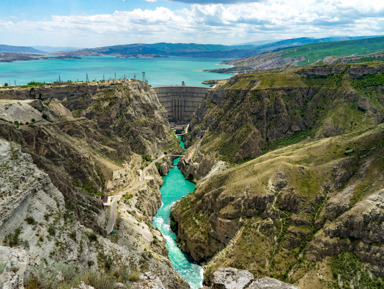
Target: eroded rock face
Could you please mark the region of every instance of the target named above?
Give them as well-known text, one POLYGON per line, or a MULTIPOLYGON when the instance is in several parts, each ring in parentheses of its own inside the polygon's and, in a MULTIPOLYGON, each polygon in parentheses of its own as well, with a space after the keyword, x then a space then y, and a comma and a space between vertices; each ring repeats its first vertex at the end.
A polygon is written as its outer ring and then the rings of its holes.
POLYGON ((283 282, 273 278, 267 277, 262 278, 255 280, 253 274, 247 271, 243 270, 239 270, 232 268, 219 268, 213 275, 212 285, 212 289, 269 289, 299 289, 299 287, 283 282))
POLYGON ((55 272, 58 265, 63 263, 70 264, 82 271, 105 269, 106 262, 110 262, 110 266, 117 268, 122 265, 129 270, 141 270, 140 264, 145 265, 146 270, 158 275, 166 288, 185 288, 186 284, 179 281, 168 260, 163 254, 161 243, 157 244, 158 248, 153 250, 157 260, 148 257, 141 246, 150 246, 152 240, 145 239, 141 234, 133 232, 129 222, 122 222, 126 236, 123 232, 118 244, 114 243, 81 224, 72 212, 65 207, 64 196, 52 183, 48 175, 42 171, 33 163, 30 155, 21 152, 21 148, 16 144, 0 139, 0 179, 2 185, 0 189, 0 205, 2 209, 0 213, 0 243, 14 248, 0 247, 0 267, 5 262, 8 267, 15 265, 17 269, 7 270, 6 278, 14 283, 21 283, 23 275, 32 259, 33 266, 38 267, 43 259, 48 270, 55 272))
POLYGON ((208 156, 203 154, 197 150, 192 152, 190 157, 188 157, 188 154, 179 161, 178 166, 180 170, 183 174, 188 180, 199 180, 206 176, 218 161, 208 156))
POLYGON ((247 271, 240 271, 236 269, 230 268, 219 268, 219 270, 213 274, 213 284, 212 288, 217 289, 243 289, 248 288, 254 279, 254 275, 247 271))
POLYGON ((0 246, 0 288, 7 289, 24 288, 24 281, 27 276, 29 272, 30 266, 30 258, 24 250, 17 249, 13 249, 8 247, 0 246))
MULTIPOLYGON (((383 253, 381 249, 384 242, 382 234, 384 221, 383 216, 382 198, 383 162, 374 161, 384 153, 382 142, 384 133, 383 124, 361 133, 305 142, 277 150, 238 166, 232 167, 197 185, 195 193, 181 200, 172 210, 174 219, 178 224, 178 242, 181 248, 197 260, 206 263, 205 280, 213 280, 213 274, 218 267, 225 266, 248 270, 252 273, 267 276, 273 273, 275 277, 283 279, 292 276, 288 281, 298 280, 306 274, 301 264, 323 264, 325 273, 316 277, 305 277, 314 280, 333 280, 329 273, 334 265, 332 258, 344 252, 353 252, 372 275, 383 276, 381 257, 383 253)), ((305 269, 315 274, 318 269, 305 269)), ((325 288, 331 287, 331 281, 327 281, 325 288)), ((307 281, 305 288, 311 288, 307 281)))
MULTIPOLYGON (((361 118, 366 117, 364 125, 381 123, 384 117, 384 111, 381 105, 375 104, 362 93, 349 88, 367 85, 358 83, 363 77, 375 75, 384 70, 384 66, 363 65, 349 66, 316 66, 289 72, 289 77, 283 73, 265 76, 260 75, 261 81, 257 81, 258 75, 238 75, 228 80, 226 84, 209 92, 205 101, 195 113, 191 121, 191 131, 186 140, 187 145, 197 142, 203 136, 201 148, 210 158, 224 160, 232 162, 239 162, 256 157, 277 144, 282 140, 300 135, 305 135, 304 130, 309 136, 311 132, 318 137, 329 137, 357 130, 362 128, 361 118), (292 80, 280 84, 285 77, 292 80), (344 77, 345 84, 339 83, 340 79, 344 77), (272 81, 265 81, 264 77, 272 81)), ((383 87, 375 85, 376 96, 379 103, 383 103, 383 87)), ((364 86, 363 90, 370 89, 364 86)))
MULTIPOLYGON (((19 107, 30 112, 25 120, 20 118, 16 108, 12 114, 20 123, 10 123, 14 118, 0 120, 0 184, 0 243, 24 249, 47 260, 49 268, 64 261, 76 267, 81 271, 93 270, 108 271, 110 267, 152 272, 158 276, 165 288, 187 288, 186 283, 179 280, 172 268, 161 236, 149 228, 151 219, 161 205, 159 187, 161 180, 155 167, 149 170, 137 195, 137 207, 132 204, 124 204, 125 219, 118 222, 121 227, 118 238, 113 241, 105 237, 106 218, 109 213, 100 201, 90 193, 112 191, 134 183, 138 178, 137 171, 142 165, 142 157, 135 153, 153 153, 174 142, 168 132, 169 128, 165 112, 148 86, 125 83, 118 85, 96 85, 89 89, 88 84, 65 87, 46 87, 25 96, 21 95, 22 91, 15 92, 10 98, 40 98, 41 100, 27 100, 19 107), (25 124, 31 115, 35 117, 33 123, 25 124)), ((2 90, 1 99, 6 97, 2 90)), ((3 99, 0 106, 8 101, 3 99)))
POLYGON ((251 289, 299 289, 299 287, 286 283, 283 282, 273 278, 268 277, 264 277, 253 282, 248 288, 251 289))

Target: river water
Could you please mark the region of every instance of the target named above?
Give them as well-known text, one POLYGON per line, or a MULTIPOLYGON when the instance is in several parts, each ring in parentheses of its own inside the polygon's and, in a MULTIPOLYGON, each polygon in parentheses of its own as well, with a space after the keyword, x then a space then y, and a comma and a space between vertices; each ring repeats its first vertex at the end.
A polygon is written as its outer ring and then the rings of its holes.
MULTIPOLYGON (((195 184, 186 180, 180 171, 177 166, 179 158, 174 160, 174 168, 171 168, 167 176, 163 178, 164 183, 161 189, 161 195, 162 205, 153 220, 153 225, 160 230, 166 241, 166 246, 169 251, 169 257, 172 263, 174 269, 183 279, 187 281, 192 289, 197 289, 202 287, 203 277, 203 269, 188 256, 181 251, 177 246, 176 241, 176 236, 172 231, 170 227, 170 215, 171 207, 181 198, 194 191, 195 184)), ((182 140, 181 144, 184 149, 184 147, 182 140)))

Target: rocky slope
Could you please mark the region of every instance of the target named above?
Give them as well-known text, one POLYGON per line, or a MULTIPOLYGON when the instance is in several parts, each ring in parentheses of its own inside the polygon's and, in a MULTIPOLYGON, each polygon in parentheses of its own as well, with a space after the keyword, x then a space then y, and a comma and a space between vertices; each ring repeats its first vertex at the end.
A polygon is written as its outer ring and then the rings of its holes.
POLYGON ((338 279, 360 288, 369 284, 382 284, 377 276, 384 277, 381 250, 383 242, 381 237, 383 208, 381 204, 383 186, 381 181, 384 177, 381 159, 383 154, 384 125, 366 131, 297 144, 273 151, 246 163, 227 170, 202 183, 193 194, 181 200, 172 211, 174 219, 178 224, 178 239, 180 247, 198 261, 207 263, 206 278, 211 281, 211 273, 221 266, 225 266, 248 270, 258 277, 273 276, 281 280, 297 283, 300 288, 317 288, 332 287, 338 279), (349 277, 346 267, 352 262, 356 276, 372 276, 367 280, 349 277))
POLYGON ((168 133, 170 129, 166 117, 166 113, 160 106, 155 94, 150 91, 148 86, 139 82, 126 82, 117 84, 73 84, 63 86, 2 90, 0 103, 1 173, 0 204, 2 208, 0 216, 0 242, 6 246, 23 248, 30 254, 39 256, 39 262, 45 262, 51 271, 55 271, 55 264, 63 263, 82 272, 99 269, 112 276, 116 270, 131 272, 150 272, 159 277, 166 288, 182 288, 186 286, 172 269, 161 234, 151 227, 151 219, 161 204, 159 188, 161 179, 155 167, 147 170, 147 174, 136 190, 126 190, 141 178, 137 173, 166 146, 175 147, 175 139, 168 133), (117 193, 123 196, 122 208, 116 221, 117 235, 107 237, 104 232, 110 212, 94 194, 117 193))
POLYGON ((178 242, 181 248, 196 260, 206 264, 205 276, 208 283, 214 279, 213 273, 220 267, 230 267, 249 270, 256 278, 268 276, 297 285, 301 288, 381 288, 384 276, 381 249, 383 245, 382 235, 384 210, 382 206, 383 152, 384 129, 383 120, 383 99, 382 72, 384 68, 381 64, 363 64, 313 67, 280 73, 242 75, 231 78, 227 84, 212 91, 193 119, 188 142, 196 144, 189 149, 190 156, 186 156, 185 171, 196 153, 199 158, 223 159, 232 164, 230 168, 198 183, 195 193, 183 198, 171 212, 177 225, 178 242))
POLYGON ((224 84, 211 91, 203 104, 197 111, 191 121, 191 131, 185 142, 189 145, 202 138, 199 149, 212 158, 217 158, 232 162, 239 162, 255 157, 268 150, 285 143, 291 143, 309 136, 327 137, 354 131, 380 123, 384 117, 384 99, 382 86, 380 85, 384 66, 380 64, 356 64, 349 66, 345 65, 329 66, 317 66, 275 73, 262 73, 239 75, 231 78, 224 84))

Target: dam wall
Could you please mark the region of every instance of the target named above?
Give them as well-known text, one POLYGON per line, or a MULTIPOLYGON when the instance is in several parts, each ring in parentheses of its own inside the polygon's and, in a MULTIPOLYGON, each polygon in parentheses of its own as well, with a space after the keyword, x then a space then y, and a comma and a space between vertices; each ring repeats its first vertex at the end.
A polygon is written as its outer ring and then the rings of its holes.
POLYGON ((164 106, 168 113, 168 118, 170 122, 189 122, 193 113, 197 109, 204 99, 209 87, 187 86, 164 86, 162 87, 153 87, 153 88, 157 95, 160 102, 164 106))

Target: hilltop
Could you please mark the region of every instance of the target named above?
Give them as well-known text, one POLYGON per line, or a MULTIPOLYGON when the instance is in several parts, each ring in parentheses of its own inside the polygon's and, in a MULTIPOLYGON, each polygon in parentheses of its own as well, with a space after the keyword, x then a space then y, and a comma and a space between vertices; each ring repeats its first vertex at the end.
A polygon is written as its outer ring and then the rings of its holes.
MULTIPOLYGON (((289 47, 300 46, 310 43, 338 41, 344 39, 352 39, 353 37, 334 37, 315 39, 317 38, 302 38, 289 39, 270 43, 262 45, 254 45, 250 44, 238 45, 197 44, 193 43, 178 43, 132 44, 111 46, 105 47, 84 49, 67 53, 67 55, 86 56, 112 55, 122 57, 148 57, 175 56, 198 57, 227 58, 241 58, 273 51, 289 47)), ((362 37, 354 37, 356 38, 364 38, 362 37)))
POLYGON ((368 38, 352 40, 309 44, 298 47, 284 49, 276 52, 266 53, 252 57, 241 59, 227 61, 223 62, 234 67, 228 68, 207 70, 207 71, 227 73, 235 73, 254 72, 272 70, 286 70, 298 67, 306 66, 314 64, 326 64, 342 62, 344 57, 355 57, 348 60, 351 62, 359 62, 378 61, 382 59, 384 43, 384 37, 376 37, 374 38, 368 38))

